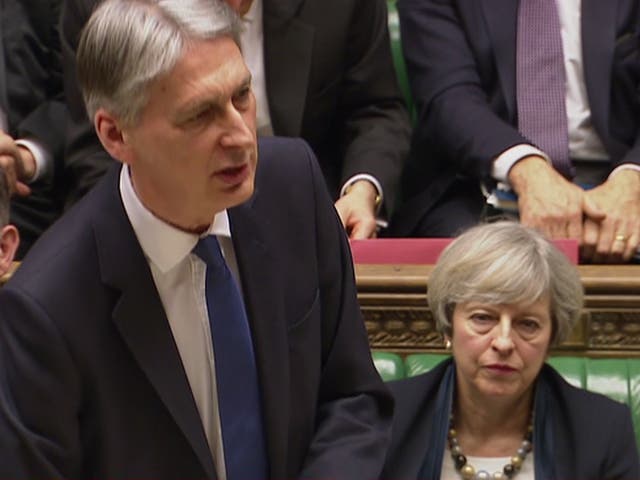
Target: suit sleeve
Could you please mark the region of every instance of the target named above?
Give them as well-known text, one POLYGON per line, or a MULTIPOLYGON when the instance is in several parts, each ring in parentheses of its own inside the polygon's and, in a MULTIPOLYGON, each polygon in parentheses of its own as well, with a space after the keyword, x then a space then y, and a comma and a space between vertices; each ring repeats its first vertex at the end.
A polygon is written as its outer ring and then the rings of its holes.
POLYGON ((388 442, 393 402, 373 365, 363 321, 357 300, 353 269, 349 246, 343 229, 325 187, 321 173, 308 149, 314 178, 316 227, 322 321, 322 371, 318 393, 318 402, 315 433, 312 439, 300 478, 365 479, 377 478, 381 470, 388 442))
POLYGON ((0 448, 3 458, 0 464, 0 478, 78 478, 80 474, 80 436, 78 419, 81 414, 79 404, 81 394, 77 368, 63 339, 46 314, 34 301, 6 286, 0 292, 0 448), (42 407, 45 403, 51 405, 51 409, 42 407))
POLYGON ((409 148, 410 122, 398 85, 391 55, 386 4, 384 0, 361 0, 354 10, 346 49, 347 65, 338 101, 338 108, 346 118, 342 137, 344 157, 341 179, 341 185, 355 174, 368 173, 380 181, 384 192, 387 212, 392 210, 402 167, 409 148))
POLYGON ((81 31, 98 2, 94 0, 69 0, 64 2, 61 18, 61 32, 62 58, 64 69, 64 85, 65 95, 69 111, 69 119, 66 138, 65 173, 69 183, 66 201, 67 205, 73 204, 91 189, 113 163, 113 161, 103 148, 95 132, 92 121, 88 118, 76 73, 76 53, 81 31))
MULTIPOLYGON (((414 142, 419 150, 420 145, 435 146, 444 156, 455 163, 454 170, 478 178, 486 178, 490 176, 492 160, 509 147, 522 143, 529 143, 516 129, 492 110, 475 55, 469 42, 469 35, 459 9, 454 0, 401 0, 398 4, 403 50, 409 75, 410 85, 418 116, 414 142)), ((473 2, 472 8, 480 8, 482 2, 473 2)), ((425 158, 420 161, 439 161, 425 158)), ((442 167, 451 169, 450 165, 442 167)))

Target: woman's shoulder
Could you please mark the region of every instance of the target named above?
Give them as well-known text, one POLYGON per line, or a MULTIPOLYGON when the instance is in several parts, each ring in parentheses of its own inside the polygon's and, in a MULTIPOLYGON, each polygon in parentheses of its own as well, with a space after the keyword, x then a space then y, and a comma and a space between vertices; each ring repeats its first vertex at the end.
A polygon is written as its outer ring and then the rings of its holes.
POLYGON ((546 364, 541 373, 542 378, 552 387, 555 396, 561 396, 568 405, 570 405, 572 410, 578 412, 587 412, 600 413, 605 415, 610 412, 612 414, 619 415, 630 416, 630 408, 625 404, 615 400, 603 394, 581 388, 571 384, 556 370, 551 366, 546 364))
POLYGON ((398 380, 388 382, 387 385, 396 398, 396 401, 406 398, 415 397, 416 394, 426 394, 432 391, 440 388, 441 381, 447 370, 447 368, 453 361, 449 358, 423 373, 398 380))

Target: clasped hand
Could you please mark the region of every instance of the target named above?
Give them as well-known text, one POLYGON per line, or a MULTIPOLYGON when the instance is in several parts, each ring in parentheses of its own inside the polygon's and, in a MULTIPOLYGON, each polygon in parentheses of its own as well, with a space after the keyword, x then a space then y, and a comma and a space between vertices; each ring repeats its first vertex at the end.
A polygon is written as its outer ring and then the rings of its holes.
POLYGON ((509 179, 518 194, 518 204, 521 222, 539 230, 550 238, 567 238, 576 239, 580 245, 581 260, 585 262, 600 263, 615 263, 628 262, 635 253, 640 243, 640 173, 632 170, 623 170, 612 176, 599 186, 587 191, 565 179, 542 159, 538 157, 531 157, 532 160, 526 159, 515 165, 509 175, 509 179))

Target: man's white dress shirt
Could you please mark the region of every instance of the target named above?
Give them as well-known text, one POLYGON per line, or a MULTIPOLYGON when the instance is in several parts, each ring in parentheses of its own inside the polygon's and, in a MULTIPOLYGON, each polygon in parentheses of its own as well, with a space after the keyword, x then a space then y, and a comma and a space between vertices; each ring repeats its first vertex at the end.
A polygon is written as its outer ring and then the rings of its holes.
MULTIPOLYGON (((128 167, 122 166, 120 178, 120 192, 126 213, 147 260, 173 335, 206 435, 216 468, 217 477, 221 480, 226 480, 223 446, 216 385, 215 362, 205 296, 205 280, 206 264, 192 252, 200 236, 180 230, 158 218, 143 205, 133 187, 128 167)), ((216 214, 206 235, 216 235, 229 268, 240 286, 238 270, 231 236, 228 215, 226 210, 216 214)))

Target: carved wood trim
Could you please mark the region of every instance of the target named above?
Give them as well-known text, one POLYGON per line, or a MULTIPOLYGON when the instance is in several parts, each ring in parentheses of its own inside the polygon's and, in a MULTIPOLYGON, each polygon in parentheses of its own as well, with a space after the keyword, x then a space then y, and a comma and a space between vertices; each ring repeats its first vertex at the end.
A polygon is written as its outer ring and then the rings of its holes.
MULTIPOLYGON (((421 351, 444 351, 442 339, 435 329, 435 325, 427 304, 426 292, 432 265, 356 265, 356 278, 360 303, 372 348, 406 354, 421 351)), ((640 265, 590 265, 578 266, 585 290, 585 310, 570 339, 554 349, 554 353, 577 354, 591 356, 611 356, 640 357, 640 265)))

